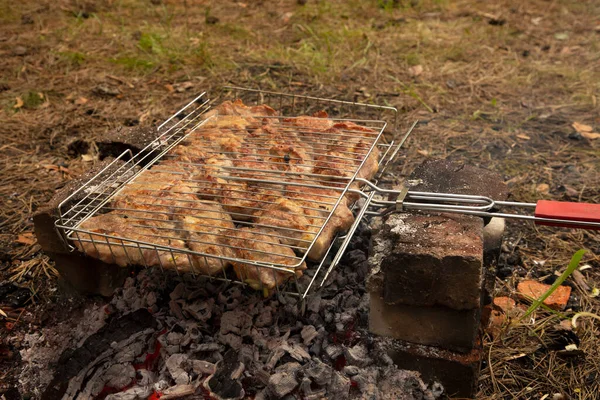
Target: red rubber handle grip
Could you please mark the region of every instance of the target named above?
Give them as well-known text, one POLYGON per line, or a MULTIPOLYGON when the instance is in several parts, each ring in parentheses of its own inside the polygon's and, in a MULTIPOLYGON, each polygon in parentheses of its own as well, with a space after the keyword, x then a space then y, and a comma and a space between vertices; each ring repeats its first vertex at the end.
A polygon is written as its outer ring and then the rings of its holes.
POLYGON ((536 224, 541 225, 575 228, 582 228, 600 230, 600 208, 600 204, 565 202, 541 200, 536 203, 535 217, 540 218, 556 219, 561 220, 597 223, 599 225, 593 226, 584 226, 562 222, 535 221, 536 224))

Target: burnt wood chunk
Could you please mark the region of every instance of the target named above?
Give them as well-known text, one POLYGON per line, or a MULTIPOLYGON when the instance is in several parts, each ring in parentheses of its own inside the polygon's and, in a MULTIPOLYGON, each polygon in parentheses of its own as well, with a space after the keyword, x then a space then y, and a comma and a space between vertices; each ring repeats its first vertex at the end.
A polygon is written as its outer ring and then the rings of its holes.
POLYGON ((111 320, 96 333, 87 338, 81 347, 74 349, 67 349, 60 357, 56 369, 56 373, 53 380, 48 386, 41 398, 44 400, 57 400, 62 398, 69 384, 69 380, 79 374, 82 369, 86 367, 101 354, 110 349, 113 343, 122 341, 128 338, 134 334, 143 330, 156 327, 156 322, 153 316, 145 309, 139 309, 120 318, 115 318, 111 320))

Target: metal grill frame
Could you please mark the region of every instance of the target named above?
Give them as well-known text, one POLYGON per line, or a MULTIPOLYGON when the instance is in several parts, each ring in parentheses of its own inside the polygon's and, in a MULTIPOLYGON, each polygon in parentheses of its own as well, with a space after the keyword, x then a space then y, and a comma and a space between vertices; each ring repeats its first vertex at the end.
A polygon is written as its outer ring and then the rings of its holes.
MULTIPOLYGON (((157 252, 169 252, 175 262, 175 253, 186 254, 193 267, 190 255, 215 258, 221 260, 222 276, 209 276, 213 279, 246 283, 228 277, 222 260, 242 262, 261 268, 266 268, 292 275, 296 290, 291 293, 306 296, 325 265, 330 264, 321 286, 340 259, 375 193, 366 194, 350 188, 361 168, 376 146, 380 147, 379 175, 395 156, 410 132, 398 143, 396 137, 397 111, 394 107, 382 106, 337 100, 235 87, 225 87, 218 98, 213 101, 206 99, 206 92, 200 95, 174 114, 158 127, 156 139, 135 155, 128 149, 58 206, 59 218, 55 224, 69 249, 76 250, 69 242, 73 240, 81 240, 80 234, 87 234, 96 247, 93 237, 105 237, 107 243, 99 242, 112 250, 112 246, 130 247, 138 250, 151 249, 157 252), (163 159, 171 149, 183 141, 206 121, 202 116, 214 103, 239 98, 247 105, 268 104, 278 108, 279 117, 293 117, 297 115, 309 115, 313 112, 325 109, 329 114, 329 118, 335 120, 351 120, 358 123, 380 124, 381 129, 351 178, 337 177, 347 182, 314 239, 295 265, 281 265, 256 261, 235 259, 196 252, 189 249, 165 246, 143 241, 85 231, 79 227, 84 221, 93 216, 127 185, 143 172, 163 159), (299 287, 294 270, 304 263, 309 252, 344 196, 350 192, 355 192, 365 199, 361 208, 355 207, 356 217, 352 226, 345 235, 333 240, 326 254, 318 265, 307 287, 303 291, 299 287), (391 120, 391 125, 381 119, 356 119, 375 115, 381 117, 385 115, 391 120), (383 134, 386 130, 394 139, 387 143, 383 134), (339 242, 339 249, 330 262, 330 255, 336 246, 339 242), (84 193, 84 197, 74 202, 77 196, 84 193), (125 160, 124 164, 119 167, 117 163, 125 160), (109 238, 121 243, 109 242, 109 238)), ((274 183, 289 185, 288 180, 274 183)), ((314 188, 323 188, 317 184, 314 188)), ((307 187, 312 185, 298 184, 307 187)))

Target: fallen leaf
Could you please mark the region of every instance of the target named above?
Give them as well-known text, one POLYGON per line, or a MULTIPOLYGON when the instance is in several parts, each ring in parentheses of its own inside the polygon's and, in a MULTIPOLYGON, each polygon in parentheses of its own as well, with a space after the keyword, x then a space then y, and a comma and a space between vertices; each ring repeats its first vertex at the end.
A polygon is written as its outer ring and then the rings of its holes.
POLYGON ((36 239, 33 233, 25 233, 18 235, 18 236, 16 240, 17 243, 28 245, 32 245, 36 243, 36 239))
POLYGON ((600 289, 598 288, 593 288, 590 294, 589 293, 589 297, 598 297, 600 294, 600 289))
POLYGON ((6 318, 9 316, 1 309, 0 310, 0 315, 6 318))
POLYGON ((600 133, 592 132, 581 132, 581 135, 588 139, 593 140, 600 138, 600 133))
POLYGON ((88 101, 89 100, 84 97, 79 97, 74 103, 77 105, 83 105, 87 103, 88 101))
POLYGON ((180 93, 185 91, 193 87, 194 85, 192 82, 188 81, 184 82, 183 82, 172 85, 175 91, 180 93))
POLYGON ((561 33, 557 33, 554 35, 555 39, 563 41, 568 39, 569 37, 568 33, 563 32, 561 33))
POLYGON ((411 66, 413 67, 408 68, 408 71, 410 75, 416 77, 422 74, 423 72, 423 66, 419 64, 420 65, 411 66))
POLYGON ((588 125, 582 124, 577 122, 573 122, 572 127, 577 131, 581 133, 586 132, 592 132, 592 127, 588 125))
POLYGON ((518 138, 525 140, 529 140, 532 139, 528 136, 524 134, 518 134, 517 137, 518 138))
POLYGON ((293 15, 293 12, 287 12, 283 14, 282 19, 283 23, 285 24, 289 23, 290 20, 293 15))
POLYGON ((44 168, 49 170, 58 171, 59 169, 59 167, 57 165, 47 164, 42 166, 44 167, 44 168))
POLYGON ((532 18, 531 21, 534 25, 539 25, 540 21, 541 23, 542 17, 535 17, 537 18, 532 18))
POLYGON ((21 97, 16 97, 16 102, 13 108, 17 109, 21 108, 24 104, 24 103, 21 97))
POLYGON ((536 191, 540 193, 545 194, 549 193, 550 187, 548 184, 542 183, 543 184, 539 184, 536 188, 536 191))
POLYGON ((88 154, 83 154, 81 158, 82 158, 82 161, 86 162, 90 162, 94 160, 94 157, 92 155, 88 154))
POLYGON ((424 156, 428 156, 429 154, 430 153, 426 150, 417 150, 417 153, 424 156))
POLYGON ((164 86, 167 90, 170 93, 174 93, 175 91, 174 87, 172 86, 174 85, 169 84, 165 84, 164 86))

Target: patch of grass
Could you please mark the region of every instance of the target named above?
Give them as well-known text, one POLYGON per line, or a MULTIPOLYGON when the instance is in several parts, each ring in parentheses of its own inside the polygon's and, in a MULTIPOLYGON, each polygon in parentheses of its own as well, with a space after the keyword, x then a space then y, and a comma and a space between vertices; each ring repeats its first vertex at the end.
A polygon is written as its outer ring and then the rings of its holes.
POLYGON ((408 66, 413 66, 421 64, 421 58, 419 54, 417 53, 412 52, 405 55, 405 60, 408 66))
POLYGON ((78 66, 82 65, 85 61, 87 56, 83 53, 74 51, 63 51, 58 53, 60 60, 73 66, 78 66))
POLYGON ((151 54, 160 55, 164 53, 163 45, 162 44, 163 40, 162 37, 155 33, 142 33, 137 45, 139 49, 147 53, 151 54))
POLYGON ((146 72, 154 68, 155 68, 156 64, 149 60, 140 57, 130 56, 123 56, 119 57, 110 59, 111 63, 125 67, 127 70, 141 72, 146 72))
POLYGON ((32 109, 36 108, 42 104, 44 103, 44 95, 40 93, 42 92, 32 91, 28 91, 28 92, 24 94, 21 98, 23 101, 23 108, 32 109))

